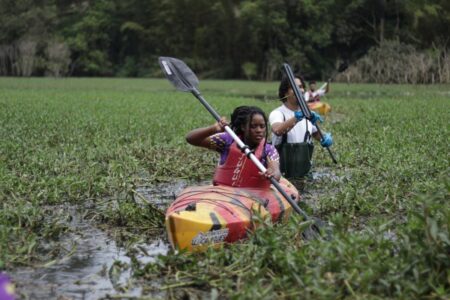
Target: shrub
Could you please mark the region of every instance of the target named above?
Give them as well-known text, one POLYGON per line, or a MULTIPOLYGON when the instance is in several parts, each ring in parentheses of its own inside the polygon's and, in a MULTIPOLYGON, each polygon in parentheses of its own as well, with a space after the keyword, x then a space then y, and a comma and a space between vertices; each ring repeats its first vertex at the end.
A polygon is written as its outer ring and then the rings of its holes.
POLYGON ((398 41, 384 41, 377 47, 370 49, 368 53, 343 73, 338 76, 337 80, 349 82, 371 83, 410 83, 414 84, 429 83, 446 83, 450 82, 450 59, 446 49, 435 48, 428 51, 422 51, 418 50, 411 45, 405 44, 398 41))

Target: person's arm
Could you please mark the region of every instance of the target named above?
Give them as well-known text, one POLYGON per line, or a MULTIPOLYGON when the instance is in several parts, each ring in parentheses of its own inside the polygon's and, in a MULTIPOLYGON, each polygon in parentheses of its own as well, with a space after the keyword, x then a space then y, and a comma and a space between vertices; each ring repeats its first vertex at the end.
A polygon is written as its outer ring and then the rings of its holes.
POLYGON ((259 172, 261 176, 265 176, 267 178, 273 177, 278 181, 280 180, 281 176, 281 174, 279 166, 279 154, 275 147, 274 146, 270 144, 266 144, 266 153, 267 165, 267 169, 266 173, 259 172))
POLYGON ((313 133, 312 136, 314 139, 320 142, 320 136, 318 132, 317 131, 313 133))
POLYGON ((273 161, 269 160, 267 165, 268 165, 266 173, 264 175, 268 178, 272 177, 279 181, 281 177, 281 174, 279 166, 279 161, 273 161))
POLYGON ((325 82, 318 90, 317 89, 314 96, 322 96, 327 93, 328 93, 330 84, 330 81, 325 82))
POLYGON ((304 94, 305 101, 308 102, 309 102, 311 96, 309 91, 306 91, 304 94))
POLYGON ((195 129, 189 132, 186 136, 186 140, 189 144, 210 149, 215 149, 215 144, 211 142, 210 136, 220 132, 224 132, 224 126, 228 124, 223 116, 220 121, 210 126, 201 128, 195 129))
POLYGON ((324 147, 330 147, 334 142, 331 133, 323 133, 323 138, 321 139, 319 134, 317 133, 319 132, 316 132, 312 134, 313 138, 320 142, 321 146, 324 147))
POLYGON ((315 125, 313 123, 311 129, 311 134, 314 139, 320 142, 321 139, 318 131, 315 125))
POLYGON ((296 124, 297 123, 297 119, 294 117, 292 117, 284 122, 274 123, 272 126, 272 131, 275 135, 280 136, 284 135, 285 134, 291 130, 296 124))
POLYGON ((272 130, 273 133, 278 136, 281 136, 285 134, 291 130, 297 123, 303 119, 303 114, 299 111, 297 111, 294 117, 290 118, 283 122, 284 121, 275 121, 271 124, 272 130))

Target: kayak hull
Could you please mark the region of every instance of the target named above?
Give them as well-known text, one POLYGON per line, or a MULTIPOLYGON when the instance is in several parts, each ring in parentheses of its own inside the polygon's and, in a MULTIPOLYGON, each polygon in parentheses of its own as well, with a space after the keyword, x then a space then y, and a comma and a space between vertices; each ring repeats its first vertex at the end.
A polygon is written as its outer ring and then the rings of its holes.
POLYGON ((322 102, 311 102, 313 103, 308 103, 308 107, 312 110, 320 114, 321 115, 327 115, 330 111, 331 113, 331 107, 328 103, 322 102))
MULTIPOLYGON (((190 251, 201 251, 211 246, 217 246, 225 242, 232 243, 246 238, 248 232, 254 230, 255 226, 254 218, 257 214, 263 219, 269 218, 274 222, 282 222, 287 220, 293 209, 287 201, 272 185, 270 189, 263 190, 254 188, 238 188, 226 186, 210 186, 189 187, 182 191, 168 209, 166 213, 165 222, 170 243, 175 249, 186 249, 190 251)), ((284 190, 298 202, 299 194, 295 187, 286 179, 282 179, 280 183, 284 190)))

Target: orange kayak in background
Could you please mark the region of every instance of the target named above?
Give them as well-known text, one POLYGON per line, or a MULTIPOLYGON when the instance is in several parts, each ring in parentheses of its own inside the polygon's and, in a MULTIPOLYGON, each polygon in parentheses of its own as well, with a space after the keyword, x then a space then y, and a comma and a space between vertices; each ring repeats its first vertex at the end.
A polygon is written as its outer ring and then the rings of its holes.
POLYGON ((324 116, 331 112, 331 106, 327 103, 318 101, 316 102, 312 102, 308 103, 308 107, 312 110, 324 116))
MULTIPOLYGON (((287 201, 272 185, 270 189, 245 188, 237 187, 209 185, 205 186, 189 187, 182 191, 167 210, 165 221, 170 243, 175 249, 186 249, 192 251, 201 251, 212 245, 219 245, 225 242, 232 243, 246 238, 249 231, 253 230, 255 225, 252 219, 255 213, 264 218, 270 217, 273 222, 282 222, 287 220, 293 209, 287 201)), ((297 201, 300 199, 297 189, 286 179, 282 178, 280 184, 287 194, 297 201)))

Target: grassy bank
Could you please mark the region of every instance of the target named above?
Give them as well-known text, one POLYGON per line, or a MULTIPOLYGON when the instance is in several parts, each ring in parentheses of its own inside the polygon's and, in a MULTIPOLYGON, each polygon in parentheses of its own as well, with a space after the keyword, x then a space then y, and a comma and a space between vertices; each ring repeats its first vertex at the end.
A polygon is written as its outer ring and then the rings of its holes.
MULTIPOLYGON (((282 227, 268 224, 247 242, 200 254, 168 255, 157 264, 134 266, 137 276, 144 279, 163 278, 163 287, 177 295, 199 289, 212 295, 268 298, 307 296, 317 298, 448 298, 450 293, 449 188, 449 138, 450 86, 390 86, 333 84, 331 93, 326 99, 334 110, 323 126, 324 131, 332 131, 335 141, 333 149, 338 156, 339 166, 333 166, 326 152, 316 147, 314 167, 332 172, 334 181, 326 177, 315 181, 308 189, 318 194, 314 214, 335 224, 334 237, 331 241, 316 241, 305 244, 300 238, 297 219, 282 227)), ((187 130, 212 123, 212 118, 191 95, 175 92, 165 80, 131 79, 30 79, 0 78, 0 268, 10 270, 22 265, 42 264, 60 255, 47 244, 54 240, 55 246, 61 233, 68 230, 67 216, 56 212, 55 206, 68 204, 85 207, 97 214, 97 222, 113 228, 127 228, 137 236, 156 226, 152 212, 135 204, 132 195, 134 187, 141 182, 154 183, 179 178, 197 180, 210 178, 216 161, 215 154, 193 148, 184 142, 187 130)), ((233 81, 204 81, 199 85, 205 97, 222 114, 228 116, 234 107, 244 104, 258 105, 268 112, 280 104, 275 99, 277 83, 233 81)))

